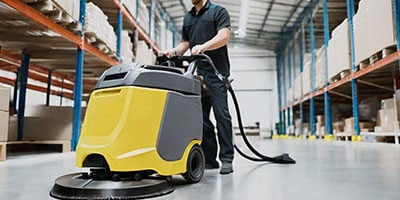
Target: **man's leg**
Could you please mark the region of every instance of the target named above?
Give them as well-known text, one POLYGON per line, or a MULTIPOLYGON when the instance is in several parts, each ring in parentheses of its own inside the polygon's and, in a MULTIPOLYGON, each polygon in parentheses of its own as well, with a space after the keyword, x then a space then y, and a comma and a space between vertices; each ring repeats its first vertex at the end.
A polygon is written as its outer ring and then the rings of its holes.
POLYGON ((203 115, 203 137, 201 145, 204 151, 206 164, 206 168, 219 168, 219 164, 216 160, 217 156, 217 152, 218 148, 216 139, 216 135, 214 130, 214 126, 210 120, 209 117, 211 109, 211 100, 209 94, 203 94, 201 99, 202 103, 203 115))

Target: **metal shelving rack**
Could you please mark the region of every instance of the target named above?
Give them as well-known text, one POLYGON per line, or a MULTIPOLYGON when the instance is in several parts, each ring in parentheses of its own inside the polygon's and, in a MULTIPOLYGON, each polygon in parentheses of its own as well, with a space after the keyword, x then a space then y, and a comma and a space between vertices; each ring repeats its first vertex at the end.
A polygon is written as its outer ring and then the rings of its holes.
MULTIPOLYGON (((357 69, 354 56, 355 55, 354 42, 353 22, 354 10, 354 0, 346 0, 347 16, 349 20, 350 36, 351 58, 352 69, 349 75, 333 83, 328 82, 328 66, 327 61, 328 54, 325 50, 325 66, 326 72, 325 76, 326 80, 324 87, 317 90, 315 88, 315 70, 314 61, 312 61, 312 92, 298 99, 292 103, 288 103, 284 105, 280 105, 281 113, 284 113, 291 109, 292 106, 300 106, 300 116, 301 122, 304 122, 303 115, 303 103, 310 101, 310 115, 311 137, 312 139, 315 135, 314 123, 315 117, 315 113, 314 112, 315 106, 313 102, 314 98, 322 96, 324 97, 324 106, 326 129, 326 134, 325 139, 332 140, 333 136, 331 112, 331 99, 330 94, 339 94, 334 90, 349 90, 352 92, 348 95, 343 95, 352 99, 352 107, 353 111, 355 135, 351 136, 353 141, 360 141, 361 139, 359 123, 358 98, 358 93, 357 88, 359 88, 358 83, 367 84, 385 89, 385 87, 378 84, 370 83, 363 81, 360 79, 372 77, 374 73, 378 73, 384 71, 399 70, 400 62, 400 0, 393 0, 394 10, 394 15, 397 43, 397 52, 383 58, 363 69, 357 69)), ((329 44, 329 25, 328 10, 327 6, 328 0, 322 0, 324 25, 324 44, 326 49, 329 44)), ((313 15, 309 14, 308 19, 309 21, 311 49, 312 55, 314 50, 312 25, 313 21, 313 15)), ((300 52, 303 49, 302 44, 303 46, 302 38, 298 37, 299 42, 300 52)), ((317 8, 310 5, 308 9, 311 14, 316 9, 317 8)), ((278 79, 281 83, 285 81, 283 73, 278 79)), ((278 55, 278 57, 283 55, 284 50, 280 49, 278 55)), ((283 63, 278 63, 278 68, 284 68, 283 63)), ((302 61, 300 61, 300 71, 302 71, 302 61)), ((300 53, 300 59, 302 59, 302 51, 300 53)), ((316 1, 316 5, 322 2, 316 1)), ((285 123, 282 119, 279 123, 285 123)), ((315 56, 311 56, 313 60, 315 56)), ((278 95, 282 95, 281 91, 278 95)))
MULTIPOLYGON (((87 42, 83 33, 83 28, 85 22, 86 0, 80 0, 80 8, 79 21, 82 26, 81 31, 77 34, 73 33, 20 0, 0 0, 5 5, 10 7, 16 11, 25 19, 43 29, 49 30, 61 36, 62 39, 66 40, 72 44, 76 45, 75 79, 60 72, 53 72, 49 69, 38 64, 32 64, 29 60, 29 52, 23 50, 21 55, 22 59, 4 49, 0 49, 0 59, 14 66, 11 70, 19 70, 19 74, 16 80, 5 77, 0 77, 0 82, 8 84, 19 88, 18 107, 18 139, 22 140, 23 121, 25 105, 25 94, 26 88, 34 89, 39 91, 46 92, 48 96, 51 94, 58 94, 49 88, 53 85, 74 91, 73 95, 67 92, 60 95, 66 96, 74 100, 74 114, 73 123, 72 150, 76 147, 80 132, 81 118, 81 107, 83 88, 84 84, 94 85, 97 81, 93 80, 83 80, 83 67, 87 65, 89 61, 85 62, 87 59, 91 61, 96 60, 96 67, 101 67, 105 68, 119 63, 120 59, 121 39, 121 32, 124 19, 137 31, 139 38, 145 41, 153 50, 156 53, 160 51, 156 44, 152 41, 150 36, 138 24, 135 19, 125 8, 120 0, 114 0, 106 3, 113 6, 118 14, 117 19, 117 59, 102 52, 94 46, 87 42), (43 79, 33 74, 38 73, 43 76, 47 76, 48 89, 27 84, 28 77, 36 80, 43 81, 43 79), (63 82, 56 80, 52 80, 52 77, 62 78, 63 82), (66 84, 63 80, 67 80, 66 84)), ((162 12, 159 7, 156 7, 155 0, 152 4, 150 12, 154 12, 155 8, 162 12)), ((28 38, 25 42, 29 43, 28 38)), ((151 27, 151 19, 149 25, 151 27)))

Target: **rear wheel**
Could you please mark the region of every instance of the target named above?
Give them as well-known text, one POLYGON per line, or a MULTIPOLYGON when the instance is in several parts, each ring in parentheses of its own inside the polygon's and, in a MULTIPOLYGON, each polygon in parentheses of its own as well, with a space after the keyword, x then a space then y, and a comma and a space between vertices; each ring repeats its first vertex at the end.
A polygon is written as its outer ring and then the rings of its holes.
POLYGON ((194 145, 196 146, 193 146, 189 153, 187 161, 187 169, 186 173, 182 174, 182 175, 187 181, 191 183, 195 183, 200 181, 204 174, 205 164, 205 158, 203 150, 199 145, 194 145))

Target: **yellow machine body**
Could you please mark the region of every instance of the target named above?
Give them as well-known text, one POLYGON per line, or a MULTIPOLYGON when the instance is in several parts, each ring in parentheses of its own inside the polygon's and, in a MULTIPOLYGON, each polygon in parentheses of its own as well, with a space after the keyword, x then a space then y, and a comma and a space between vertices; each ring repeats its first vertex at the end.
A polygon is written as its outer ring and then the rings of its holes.
MULTIPOLYGON (((136 171, 153 170, 162 175, 169 175, 178 174, 186 172, 188 155, 192 147, 201 143, 201 138, 195 137, 189 140, 180 145, 174 144, 174 139, 170 138, 165 142, 160 140, 160 134, 167 131, 161 130, 164 124, 167 110, 166 105, 174 98, 181 99, 185 98, 182 94, 178 94, 167 90, 133 86, 121 86, 96 90, 92 94, 87 109, 76 153, 76 163, 77 167, 85 167, 85 160, 92 156, 96 158, 102 157, 111 171, 120 172, 129 172, 136 171), (169 159, 165 159, 166 156, 161 156, 159 146, 162 146, 164 152, 168 154, 169 149, 178 148, 175 146, 180 146, 179 155, 169 159)), ((195 101, 188 103, 190 107, 194 107, 194 109, 201 109, 200 102, 195 101)), ((179 108, 173 108, 177 113, 186 111, 179 108)), ((161 139, 170 137, 164 134, 161 139)), ((175 133, 172 135, 183 134, 189 134, 187 133, 175 133)), ((175 126, 172 122, 170 126, 175 126)))

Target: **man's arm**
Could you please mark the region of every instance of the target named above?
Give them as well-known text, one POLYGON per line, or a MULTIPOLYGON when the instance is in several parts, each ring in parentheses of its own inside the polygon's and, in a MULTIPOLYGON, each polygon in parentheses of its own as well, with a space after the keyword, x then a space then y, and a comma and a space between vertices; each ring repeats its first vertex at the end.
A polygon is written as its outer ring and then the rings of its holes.
POLYGON ((230 36, 230 29, 228 28, 222 28, 222 29, 218 31, 217 35, 212 38, 212 39, 208 41, 203 44, 194 46, 191 51, 193 55, 194 54, 198 54, 203 53, 203 52, 217 49, 228 44, 230 36))

